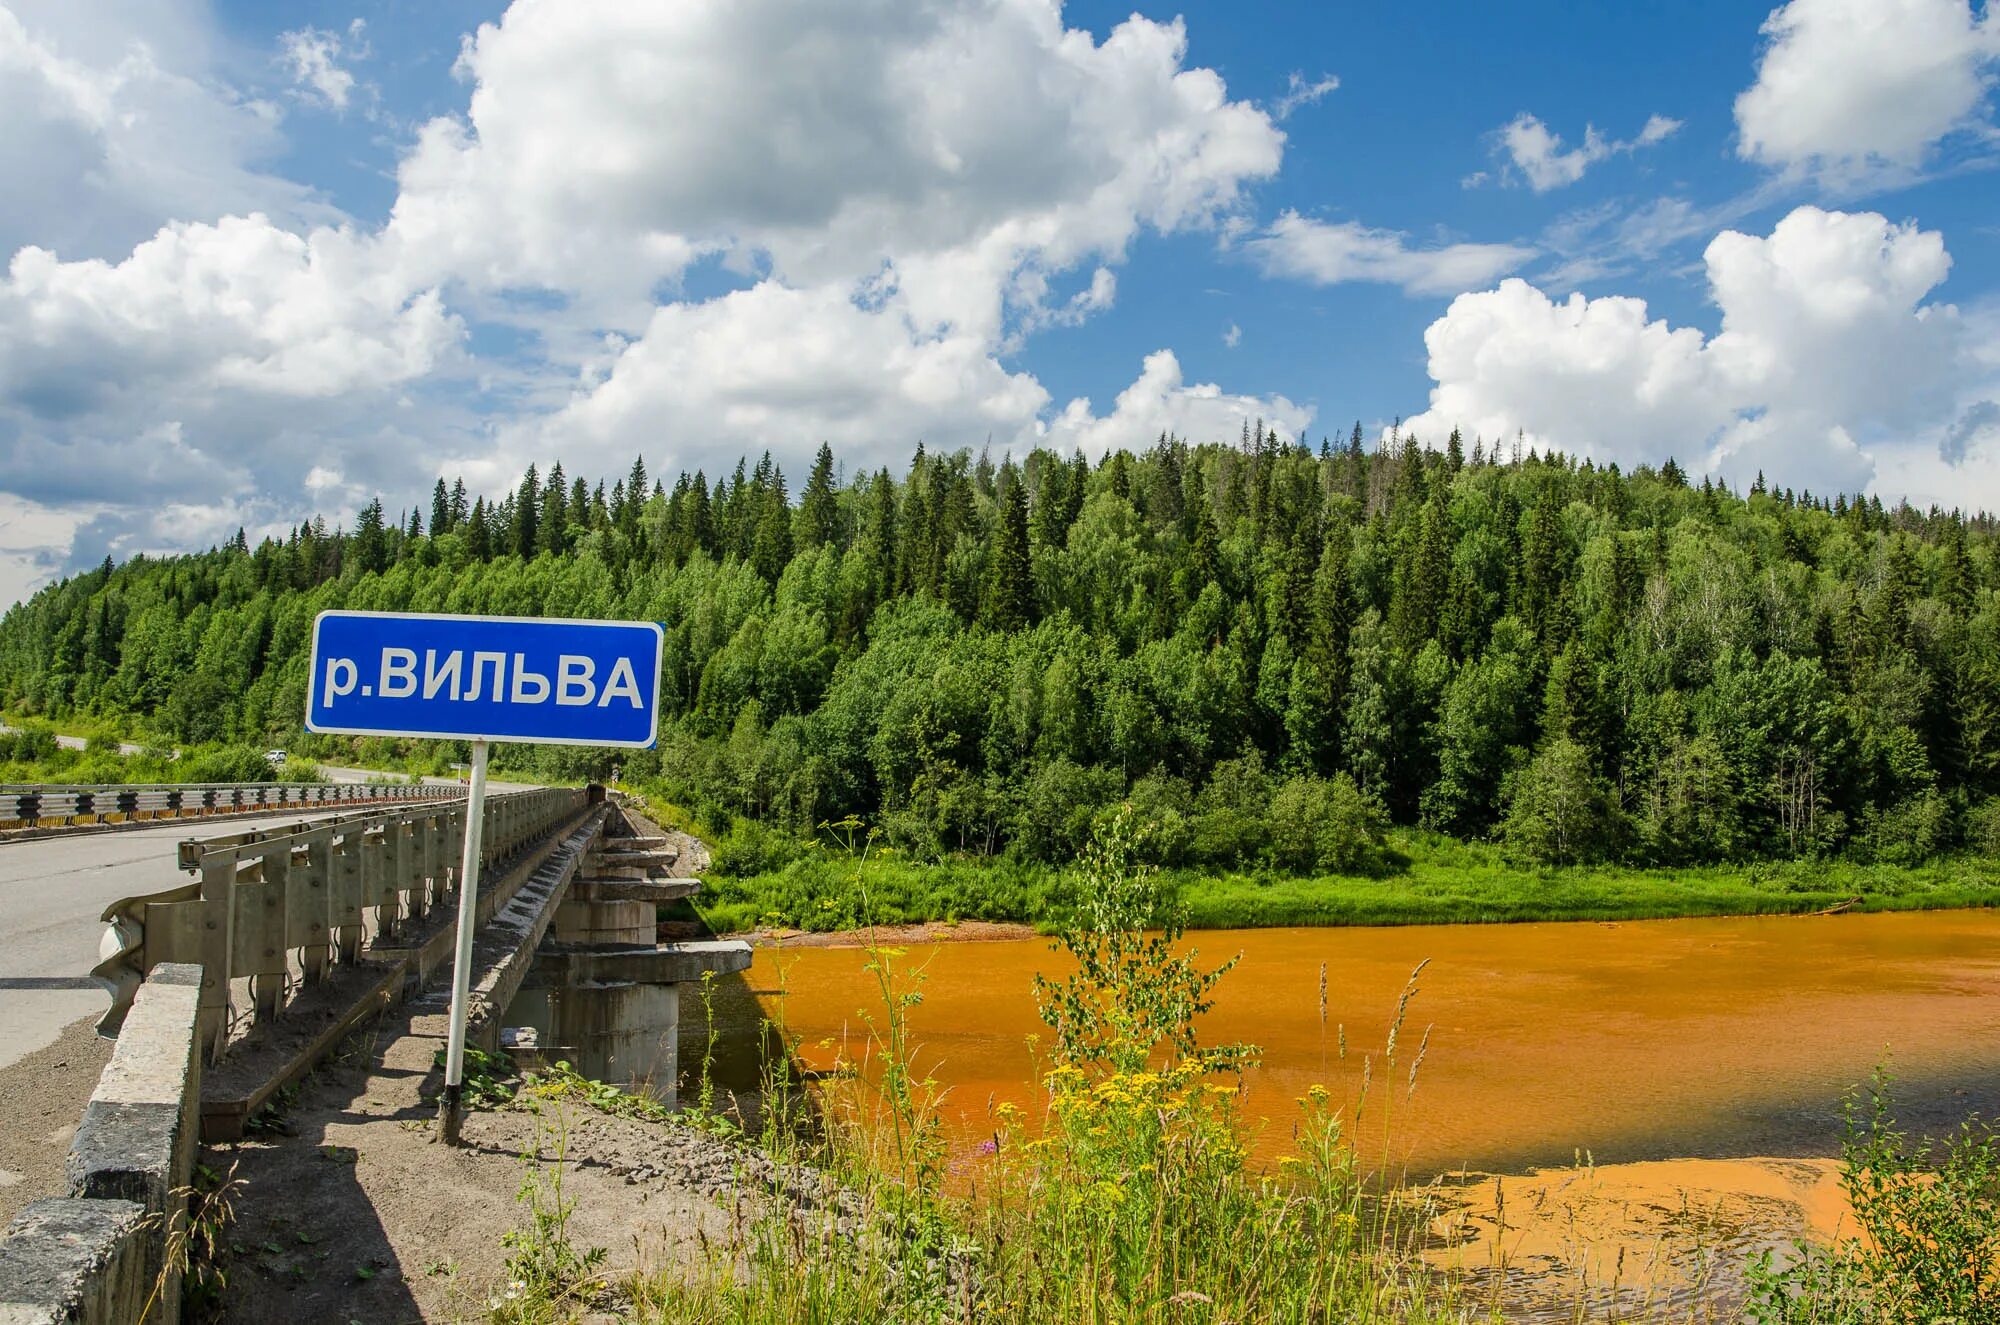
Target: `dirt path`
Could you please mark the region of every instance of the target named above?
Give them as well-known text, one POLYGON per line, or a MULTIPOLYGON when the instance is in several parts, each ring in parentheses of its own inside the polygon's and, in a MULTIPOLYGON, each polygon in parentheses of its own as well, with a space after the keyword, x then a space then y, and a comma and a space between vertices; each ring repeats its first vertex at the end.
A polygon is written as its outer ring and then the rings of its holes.
POLYGON ((463 1149, 434 1144, 434 1054, 444 1041, 441 1008, 420 1003, 393 1016, 321 1068, 284 1112, 277 1131, 211 1150, 205 1160, 239 1180, 238 1221, 225 1238, 229 1292, 221 1320, 246 1324, 285 1321, 437 1322, 485 1319, 487 1298, 507 1283, 505 1235, 528 1224, 531 1210, 518 1194, 534 1172, 546 1183, 560 1171, 564 1199, 575 1201, 570 1234, 574 1246, 607 1248, 606 1281, 697 1255, 701 1237, 725 1239, 737 1173, 757 1171, 758 1158, 682 1126, 607 1116, 581 1103, 475 1112, 465 1121, 463 1149))
POLYGON ((8 1121, 0 1130, 0 1228, 22 1208, 37 1199, 67 1195, 68 1186, 64 1168, 70 1142, 84 1108, 111 1053, 112 1043, 94 1034, 95 1015, 67 1025, 54 1042, 27 1053, 0 1072, 0 1116, 8 1121))

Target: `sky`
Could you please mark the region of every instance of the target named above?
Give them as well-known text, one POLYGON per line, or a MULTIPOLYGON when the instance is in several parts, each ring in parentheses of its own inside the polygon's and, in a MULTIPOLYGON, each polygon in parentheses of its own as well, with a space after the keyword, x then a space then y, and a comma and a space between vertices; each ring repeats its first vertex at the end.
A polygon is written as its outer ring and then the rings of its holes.
POLYGON ((711 478, 767 449, 796 481, 823 440, 848 468, 904 465, 914 448, 1145 448, 1161 433, 1233 441, 1249 419, 1306 440, 1399 428, 1436 447, 1449 435, 1716 475, 1969 509, 2000 509, 2000 13, 1959 0, 1630 0, 1624 3, 1059 5, 1048 0, 91 0, 0 0, 0 603, 99 561, 277 534, 317 512, 340 524, 376 494, 391 510, 423 501, 439 474, 497 494, 532 461, 588 476, 704 469, 711 478))

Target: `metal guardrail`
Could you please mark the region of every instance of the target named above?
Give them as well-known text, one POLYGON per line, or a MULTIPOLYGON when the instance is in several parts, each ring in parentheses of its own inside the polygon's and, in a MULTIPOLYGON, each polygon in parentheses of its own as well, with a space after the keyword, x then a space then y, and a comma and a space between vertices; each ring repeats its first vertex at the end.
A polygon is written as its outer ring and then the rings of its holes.
MULTIPOLYGON (((160 962, 201 964, 200 1036, 210 1058, 218 1057, 229 1038, 233 981, 248 977, 251 1009, 258 1021, 278 1017, 291 992, 325 980, 332 969, 356 966, 370 953, 397 949, 398 930, 454 894, 465 829, 466 807, 461 800, 384 809, 182 843, 179 863, 200 878, 178 888, 117 901, 102 914, 108 928, 93 975, 112 990, 112 1006, 98 1025, 100 1034, 115 1035, 143 978, 160 962)), ((481 866, 494 865, 584 810, 588 796, 583 789, 548 788, 493 796, 483 808, 481 866)))
POLYGON ((69 823, 82 819, 96 821, 114 813, 132 819, 256 812, 285 808, 448 799, 465 795, 462 787, 399 783, 394 784, 274 783, 237 784, 152 784, 108 785, 0 784, 0 821, 29 826, 53 819, 69 823))

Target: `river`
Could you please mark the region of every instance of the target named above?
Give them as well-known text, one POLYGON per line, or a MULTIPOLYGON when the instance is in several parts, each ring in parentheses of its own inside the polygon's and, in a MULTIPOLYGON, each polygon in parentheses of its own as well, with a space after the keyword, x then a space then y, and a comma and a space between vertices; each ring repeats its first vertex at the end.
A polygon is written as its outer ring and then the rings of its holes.
MULTIPOLYGON (((1201 1027, 1204 1041, 1256 1043, 1263 1060, 1244 1077, 1245 1112, 1268 1121, 1261 1149, 1282 1147, 1296 1096, 1317 1081, 1350 1098, 1369 1072, 1376 1120, 1392 1105, 1388 1135, 1364 1126, 1363 1155, 1417 1178, 1460 1168, 1503 1172, 1592 1156, 1600 1163, 1687 1157, 1836 1155, 1842 1095, 1887 1062, 1909 1119, 1933 1125, 2000 1106, 2000 910, 1636 922, 1201 931, 1188 938, 1206 960, 1241 954, 1201 1027), (1425 961, 1393 1068, 1382 1061, 1389 1024, 1411 970, 1425 961), (1406 1078, 1428 1029, 1428 1046, 1412 1092, 1406 1078), (1320 1019, 1320 965, 1326 969, 1326 1017, 1320 1019)), ((1029 1037, 1043 1031, 1032 995, 1033 975, 1064 969, 1046 939, 912 945, 895 961, 921 978, 923 1001, 911 1018, 922 1066, 953 1087, 946 1114, 961 1137, 981 1136, 992 1101, 1037 1102, 1029 1037)), ((753 978, 770 1013, 781 993, 790 1036, 809 1062, 861 1055, 867 1017, 882 1017, 865 949, 848 947, 760 949, 753 978)))
MULTIPOLYGON (((1568 1319, 1576 1282, 1623 1252, 1664 1262, 1728 1260, 1804 1233, 1825 1236, 1842 1215, 1836 1169, 1843 1097, 1885 1063, 1895 1075, 1899 1118, 1918 1129, 1945 1130, 1971 1114, 2000 1114, 2000 911, 1944 912, 1632 922, 1203 931, 1188 938, 1208 962, 1241 954, 1200 1026, 1205 1043, 1249 1041, 1262 1055, 1243 1080, 1242 1108, 1262 1128, 1256 1148, 1268 1158, 1287 1146, 1296 1097, 1318 1082, 1350 1101, 1370 1082, 1356 1142, 1363 1161, 1413 1183, 1442 1174, 1510 1174, 1509 1209, 1543 1208, 1542 1228, 1502 1229, 1516 1319, 1568 1319), (1661 1252, 1667 1233, 1692 1208, 1705 1210, 1701 1250, 1661 1252), (1391 1065, 1383 1054, 1390 1024, 1410 974, 1424 962, 1391 1065), (1548 1313, 1531 1307, 1540 1274, 1548 1313)), ((1066 969, 1046 939, 914 944, 893 959, 923 990, 911 1019, 919 1067, 949 1086, 944 1115, 963 1155, 990 1133, 990 1108, 1002 1099, 1036 1109, 1033 976, 1066 969)), ((784 1018, 791 1041, 808 1064, 860 1059, 883 1004, 859 947, 761 948, 752 974, 761 1010, 784 1018)), ((1494 1222, 1477 1194, 1455 1222, 1473 1264, 1493 1254, 1494 1222)), ((1669 1299, 1694 1301, 1713 1287, 1680 1286, 1669 1299)), ((1471 1194, 1491 1189, 1461 1175, 1471 1194)))

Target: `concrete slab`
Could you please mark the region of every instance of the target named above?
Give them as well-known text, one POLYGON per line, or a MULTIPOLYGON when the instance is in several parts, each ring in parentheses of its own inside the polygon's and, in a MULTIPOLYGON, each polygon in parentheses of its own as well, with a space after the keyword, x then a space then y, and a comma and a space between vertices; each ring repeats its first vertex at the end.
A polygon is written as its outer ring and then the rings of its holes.
POLYGON ((0 1325, 106 1325, 134 1320, 133 1304, 144 1302, 150 1291, 144 1253, 150 1215, 136 1202, 64 1198, 33 1203, 14 1219, 0 1243, 0 1325))
POLYGON ((572 886, 570 895, 573 900, 584 902, 634 901, 667 902, 691 898, 701 891, 700 881, 691 878, 635 879, 589 877, 576 880, 572 886))
POLYGON ((727 974, 749 969, 753 950, 742 940, 710 940, 621 949, 570 949, 544 947, 537 964, 536 981, 550 986, 629 983, 640 984, 675 984, 699 981, 704 973, 727 974))

